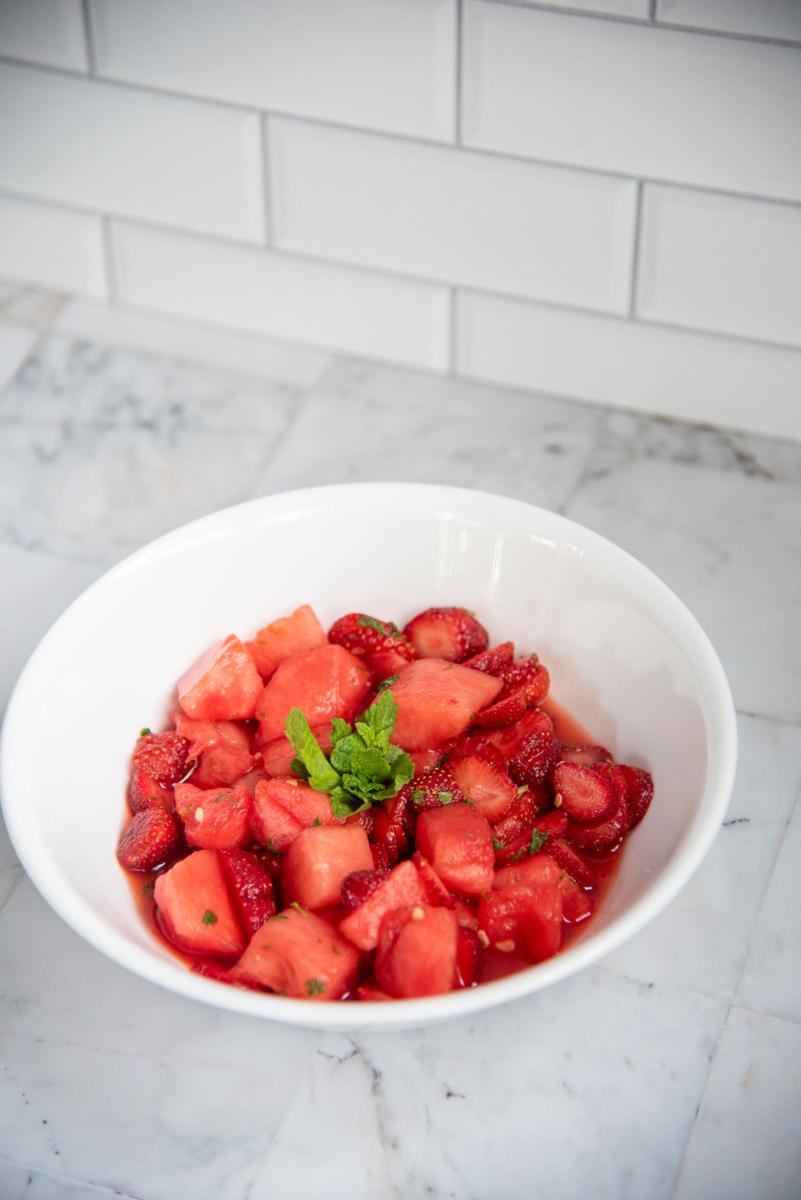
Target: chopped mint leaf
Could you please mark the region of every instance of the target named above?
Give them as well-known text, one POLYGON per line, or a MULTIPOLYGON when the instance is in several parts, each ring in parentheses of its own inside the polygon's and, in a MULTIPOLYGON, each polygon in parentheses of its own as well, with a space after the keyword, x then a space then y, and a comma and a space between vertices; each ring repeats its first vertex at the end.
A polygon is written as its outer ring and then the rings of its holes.
POLYGON ((143 737, 148 736, 152 734, 152 730, 148 727, 144 727, 140 729, 139 737, 143 737))
POLYGON ((521 849, 512 856, 509 861, 511 863, 518 861, 523 855, 525 851, 522 847, 521 849))
POLYGON ((362 627, 374 629, 383 636, 389 637, 399 632, 397 626, 390 622, 385 624, 372 617, 365 615, 359 617, 357 624, 362 627))
POLYGON ((215 913, 211 910, 206 910, 202 918, 202 923, 207 926, 214 925, 218 919, 215 913))
POLYGON ((425 794, 423 790, 418 787, 411 792, 411 802, 416 805, 421 805, 425 800, 425 794))
POLYGON ((155 886, 153 881, 143 884, 141 890, 143 894, 150 895, 154 893, 155 886))
POLYGON ((547 832, 542 833, 535 828, 532 831, 530 847, 528 851, 529 855, 534 855, 540 850, 547 840, 549 836, 547 832))
POLYGON ((306 917, 310 915, 308 910, 303 907, 298 901, 293 901, 290 906, 298 912, 301 916, 306 917))
POLYGON ((280 920, 286 921, 289 918, 284 914, 274 914, 271 919, 275 921, 280 920))
POLYGON ((453 802, 454 798, 452 791, 441 791, 437 793, 437 798, 442 805, 447 805, 453 802))
POLYGON ((341 718, 337 717, 333 719, 331 735, 332 737, 332 743, 335 747, 339 742, 352 733, 352 726, 346 721, 341 718))
POLYGON ((326 985, 322 980, 315 978, 305 980, 305 985, 308 996, 315 996, 323 993, 326 989, 326 985))
POLYGON ((318 827, 321 825, 321 821, 319 817, 315 817, 313 823, 313 827, 318 827))
POLYGON ((308 775, 308 781, 311 787, 319 791, 328 791, 338 783, 336 773, 322 751, 302 711, 297 708, 292 708, 287 716, 285 724, 286 735, 308 775))
POLYGON ((497 852, 503 849, 503 844, 497 839, 493 838, 492 842, 494 850, 497 852))
POLYGON ((273 839, 269 838, 265 844, 266 848, 270 853, 278 855, 282 853, 278 848, 273 839))
POLYGON ((388 677, 380 682, 377 689, 377 693, 381 693, 387 688, 391 686, 399 680, 400 676, 396 674, 388 677))

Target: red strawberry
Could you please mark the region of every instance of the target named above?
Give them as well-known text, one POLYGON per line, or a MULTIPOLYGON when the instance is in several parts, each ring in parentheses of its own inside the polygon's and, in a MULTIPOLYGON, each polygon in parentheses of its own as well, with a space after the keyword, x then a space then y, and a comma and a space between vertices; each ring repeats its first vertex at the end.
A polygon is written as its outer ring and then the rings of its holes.
POLYGON ((650 773, 644 770, 621 764, 618 769, 622 774, 626 784, 626 796, 625 801, 628 818, 628 828, 632 829, 641 821, 652 801, 654 792, 653 778, 650 773))
POLYGON ((375 869, 384 873, 388 872, 391 865, 389 852, 387 846, 382 843, 371 843, 370 847, 375 869))
POLYGON ((514 659, 514 643, 509 641, 476 654, 464 661, 463 665, 486 673, 495 676, 500 676, 504 669, 512 666, 514 659))
POLYGON ((546 835, 552 839, 561 838, 564 836, 568 826, 568 819, 565 813, 555 810, 536 817, 533 823, 533 827, 540 833, 546 835))
POLYGON ((365 613, 350 613, 340 618, 333 624, 328 633, 329 642, 341 645, 357 656, 364 658, 378 681, 394 674, 418 656, 415 649, 394 623, 381 621, 365 613))
POLYGON ((538 809, 544 802, 544 794, 527 789, 517 794, 509 810, 493 827, 492 832, 496 850, 500 847, 506 847, 524 836, 529 838, 538 809))
POLYGON ((251 854, 239 849, 220 850, 219 855, 223 870, 242 923, 251 934, 257 932, 268 918, 275 913, 272 881, 266 868, 251 854))
POLYGON ((625 834, 627 826, 627 812, 625 803, 620 803, 610 817, 600 823, 584 824, 574 821, 569 821, 566 837, 572 846, 581 851, 598 854, 605 854, 616 848, 625 834))
POLYGON ((128 788, 128 803, 133 814, 147 809, 158 808, 170 811, 174 808, 174 794, 173 789, 163 787, 148 774, 145 764, 133 763, 128 788))
POLYGON ((508 767, 510 776, 516 783, 532 785, 540 783, 546 779, 560 759, 560 746, 552 726, 528 735, 523 743, 509 761, 508 767))
POLYGON ((133 754, 133 763, 138 766, 157 783, 164 786, 171 786, 180 781, 186 773, 187 763, 188 740, 174 732, 165 732, 157 734, 145 734, 138 739, 133 754))
POLYGON ((526 687, 522 686, 517 689, 505 694, 501 692, 501 698, 491 705, 479 712, 475 718, 475 724, 483 726, 496 727, 513 725, 521 719, 525 713, 527 706, 526 687))
POLYGON ((514 725, 503 728, 482 731, 482 735, 499 748, 507 760, 515 756, 530 735, 537 733, 545 733, 556 738, 555 728, 549 715, 540 708, 532 708, 525 712, 524 716, 514 725))
POLYGON ((118 861, 128 870, 141 872, 153 870, 166 864, 173 857, 181 842, 180 826, 172 814, 159 808, 150 808, 136 813, 120 839, 117 851, 118 861))
POLYGON ((476 932, 460 924, 457 931, 457 943, 455 979, 457 989, 472 987, 477 976, 481 946, 481 942, 476 932))
POLYGON ((226 964, 217 959, 202 959, 193 963, 191 967, 192 971, 207 978, 239 987, 244 986, 230 977, 230 963, 226 964))
POLYGON ((544 699, 548 692, 550 681, 548 672, 535 653, 519 660, 503 670, 500 674, 510 692, 514 691, 521 687, 525 689, 527 704, 530 708, 544 699))
POLYGON ((454 662, 460 662, 486 650, 489 640, 487 632, 474 616, 465 609, 457 607, 432 607, 414 617, 405 627, 404 633, 422 658, 439 658, 454 662))
POLYGON ((397 799, 413 806, 414 811, 420 811, 464 800, 464 796, 457 783, 450 765, 446 764, 411 780, 399 793, 397 799))
POLYGON ((342 907, 347 915, 352 913, 364 903, 387 879, 387 871, 375 869, 352 872, 343 879, 340 890, 342 907))
POLYGON ((498 748, 488 743, 463 756, 454 757, 448 761, 456 783, 461 793, 467 798, 492 822, 497 820, 507 812, 516 796, 515 784, 507 772, 505 760, 498 748))
POLYGON ((568 829, 568 818, 562 812, 551 812, 535 818, 530 827, 507 844, 503 844, 493 831, 496 842, 496 867, 500 868, 521 861, 531 853, 532 834, 534 830, 546 836, 549 845, 551 839, 562 838, 568 829))
POLYGON ((612 757, 605 747, 585 745, 563 745, 561 755, 563 761, 574 763, 584 766, 591 766, 600 762, 612 762, 612 757))
POLYGON ((609 819, 620 806, 621 799, 614 781, 596 770, 572 763, 558 762, 553 771, 553 785, 556 793, 555 806, 561 808, 573 822, 598 824, 609 819))
POLYGON ((580 887, 593 887, 596 882, 596 877, 591 867, 577 851, 562 838, 549 838, 547 845, 547 853, 580 887))

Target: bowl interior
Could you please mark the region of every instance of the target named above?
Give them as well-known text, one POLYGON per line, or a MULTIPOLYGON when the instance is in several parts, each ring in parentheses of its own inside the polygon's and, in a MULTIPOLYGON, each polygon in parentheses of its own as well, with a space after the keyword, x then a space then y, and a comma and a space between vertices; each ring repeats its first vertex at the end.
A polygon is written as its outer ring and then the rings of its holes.
POLYGON ((85 593, 58 621, 30 660, 9 708, 3 743, 3 795, 10 833, 36 885, 70 923, 107 953, 153 979, 219 1004, 277 1016, 294 1009, 292 1020, 342 1025, 330 1012, 362 1006, 321 1006, 243 994, 192 976, 148 933, 113 854, 126 813, 124 798, 130 750, 141 725, 159 727, 171 708, 175 679, 211 642, 233 631, 243 636, 305 601, 313 605, 324 624, 355 608, 401 622, 428 604, 459 603, 474 610, 496 640, 515 639, 519 650, 537 650, 552 672, 552 695, 619 758, 654 772, 657 800, 628 845, 614 885, 584 938, 554 963, 534 969, 510 991, 504 981, 466 994, 413 1003, 441 1016, 459 1004, 477 1007, 564 975, 630 933, 676 890, 711 841, 726 802, 734 757, 730 696, 717 658, 691 615, 658 579, 619 549, 561 517, 513 501, 452 489, 396 485, 356 485, 285 494, 224 511, 166 536, 121 564, 85 593))

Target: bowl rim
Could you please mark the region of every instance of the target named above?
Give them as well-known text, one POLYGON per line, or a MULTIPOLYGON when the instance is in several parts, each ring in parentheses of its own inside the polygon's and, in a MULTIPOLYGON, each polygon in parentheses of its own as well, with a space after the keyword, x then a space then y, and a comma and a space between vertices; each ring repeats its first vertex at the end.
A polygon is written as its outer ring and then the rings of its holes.
POLYGON ((28 877, 53 910, 80 936, 113 961, 165 989, 218 1008, 298 1026, 336 1030, 403 1028, 464 1016, 525 996, 566 978, 605 956, 650 922, 685 886, 711 847, 727 809, 735 777, 737 757, 736 712, 727 676, 709 637, 687 606, 652 570, 615 543, 572 519, 526 501, 474 489, 424 483, 375 481, 339 483, 279 492, 223 508, 172 529, 123 558, 80 593, 48 628, 28 658, 12 691, 0 733, 0 801, 9 836, 28 877), (26 820, 24 806, 15 798, 24 795, 24 765, 14 756, 15 731, 25 723, 31 679, 70 614, 96 591, 145 562, 182 546, 188 537, 203 535, 202 540, 212 542, 220 527, 252 511, 278 512, 286 508, 331 501, 335 496, 371 491, 388 496, 413 492, 431 501, 432 507, 486 502, 531 520, 533 533, 539 518, 557 526, 566 536, 577 535, 641 574, 642 579, 667 607, 673 628, 678 626, 693 645, 696 678, 703 684, 707 745, 716 747, 716 755, 710 754, 701 804, 674 853, 642 896, 601 931, 573 944, 565 953, 493 982, 433 997, 379 1002, 312 1004, 305 1000, 237 989, 189 971, 182 963, 159 960, 110 927, 75 890, 26 820))

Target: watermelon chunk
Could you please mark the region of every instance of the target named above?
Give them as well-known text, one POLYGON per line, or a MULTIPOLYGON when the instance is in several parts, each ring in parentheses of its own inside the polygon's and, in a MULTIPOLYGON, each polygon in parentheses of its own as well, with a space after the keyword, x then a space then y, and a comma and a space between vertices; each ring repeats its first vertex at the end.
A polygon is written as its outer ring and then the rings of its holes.
POLYGON ((369 688, 371 677, 369 670, 361 660, 340 645, 324 645, 317 649, 296 655, 281 664, 259 696, 255 706, 255 714, 260 723, 259 739, 264 743, 283 736, 286 718, 291 708, 301 708, 312 728, 338 716, 348 719, 353 716, 369 688))
POLYGON ((184 858, 156 879, 154 896, 162 928, 167 936, 178 948, 189 952, 213 957, 238 958, 245 946, 246 939, 233 908, 221 863, 215 851, 202 848, 184 858))
POLYGON ((545 853, 541 852, 501 869, 495 872, 492 885, 494 890, 507 890, 518 887, 527 887, 542 884, 558 885, 563 872, 554 860, 545 853))
POLYGON ((271 850, 280 852, 286 849, 304 829, 311 827, 317 822, 321 825, 329 825, 335 821, 329 796, 313 789, 297 778, 265 780, 257 783, 254 791, 250 817, 252 830, 257 840, 271 850))
POLYGON ((326 921, 316 915, 289 908, 270 918, 252 938, 240 960, 231 970, 229 978, 252 987, 267 989, 292 997, 316 1000, 336 1000, 349 992, 355 982, 359 959, 358 952, 326 921))
POLYGON ((410 998, 441 994, 452 990, 455 982, 458 927, 454 913, 446 908, 417 905, 395 910, 386 914, 381 922, 375 968, 379 987, 395 998, 410 998))
POLYGON ((312 608, 307 603, 299 607, 289 616, 277 619, 258 631, 254 639, 246 644, 258 671, 265 681, 270 678, 281 663, 294 655, 315 649, 325 644, 327 640, 325 632, 312 608))
POLYGON ((252 769, 255 760, 251 750, 251 740, 247 728, 232 721, 192 720, 179 710, 173 714, 176 731, 190 742, 187 758, 198 760, 198 765, 192 776, 192 781, 196 786, 206 788, 223 787, 235 782, 252 769))
POLYGON ((177 686, 179 705, 186 715, 197 720, 229 720, 253 718, 256 701, 264 684, 247 650, 236 636, 231 635, 206 651, 179 680, 177 686))
POLYGON ((186 840, 190 845, 219 850, 231 849, 244 846, 250 839, 249 821, 250 793, 242 783, 233 786, 204 789, 197 787, 192 783, 178 784, 175 789, 176 810, 183 823, 186 840))
POLYGON ((399 709, 392 740, 408 752, 436 747, 461 734, 467 729, 476 713, 494 699, 503 686, 503 682, 482 672, 438 659, 430 658, 412 662, 403 670, 391 689, 399 709))
POLYGON ((297 901, 306 908, 315 909, 339 904, 341 884, 345 877, 354 872, 372 869, 373 861, 367 836, 360 824, 353 823, 345 825, 333 825, 308 828, 299 834, 288 848, 283 862, 281 875, 282 891, 285 902, 297 901))
POLYGON ((502 951, 521 954, 530 961, 539 962, 556 954, 561 947, 563 900, 562 892, 553 883, 541 883, 528 886, 517 886, 494 891, 481 898, 478 914, 479 926, 494 947, 502 951))
POLYGON ((380 925, 385 914, 397 908, 426 903, 426 892, 417 869, 411 861, 405 860, 394 867, 382 884, 368 896, 364 903, 341 922, 339 928, 341 933, 360 949, 365 951, 374 949, 378 943, 380 925))
POLYGON ((416 843, 419 851, 429 862, 446 887, 461 894, 481 895, 492 887, 495 856, 489 822, 477 808, 465 803, 457 803, 424 811, 418 818, 416 830, 416 843))

